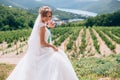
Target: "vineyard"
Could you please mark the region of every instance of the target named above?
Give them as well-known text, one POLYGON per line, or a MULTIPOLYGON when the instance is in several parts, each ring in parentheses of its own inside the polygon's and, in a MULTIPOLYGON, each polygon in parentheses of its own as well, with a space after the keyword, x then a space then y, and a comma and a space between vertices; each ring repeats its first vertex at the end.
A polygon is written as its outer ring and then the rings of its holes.
POLYGON ((70 59, 80 59, 80 57, 91 57, 89 56, 96 57, 102 57, 109 56, 111 54, 119 54, 120 52, 120 28, 118 27, 116 28, 112 27, 108 28, 110 27, 103 27, 105 28, 101 27, 87 28, 71 27, 73 28, 59 28, 55 30, 52 31, 53 35, 53 41, 54 45, 59 46, 61 46, 62 43, 64 43, 64 49, 68 55, 70 59))
MULTIPOLYGON (((65 28, 59 27, 61 28, 56 28, 52 30, 51 29, 52 35, 52 43, 58 47, 64 50, 67 55, 72 62, 75 69, 80 80, 96 80, 101 77, 106 77, 111 78, 107 80, 120 80, 120 27, 95 27, 91 28, 79 27, 63 27, 65 28), (113 78, 115 79, 110 79, 113 78)), ((8 63, 15 64, 19 61, 21 57, 23 57, 26 51, 28 46, 27 42, 29 35, 30 37, 31 29, 25 30, 26 29, 22 30, 16 30, 10 31, 0 32, 0 63, 8 63)), ((0 64, 3 66, 6 64, 0 64)), ((4 74, 4 78, 6 77, 4 74)), ((1 69, 0 72, 1 73, 1 69)))

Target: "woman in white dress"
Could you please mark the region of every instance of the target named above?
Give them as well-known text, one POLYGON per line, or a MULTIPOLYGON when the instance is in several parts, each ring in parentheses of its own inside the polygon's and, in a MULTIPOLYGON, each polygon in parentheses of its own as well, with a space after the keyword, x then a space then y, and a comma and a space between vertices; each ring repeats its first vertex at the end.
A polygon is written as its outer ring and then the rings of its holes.
POLYGON ((25 55, 16 66, 12 72, 8 77, 6 80, 78 80, 78 78, 74 70, 70 61, 65 53, 60 49, 59 49, 53 45, 48 42, 49 36, 50 36, 50 32, 46 26, 47 23, 50 27, 53 27, 55 25, 51 22, 50 21, 52 16, 52 12, 51 8, 47 6, 44 6, 40 8, 38 16, 36 20, 31 34, 29 38, 28 43, 29 46, 27 51, 25 55))

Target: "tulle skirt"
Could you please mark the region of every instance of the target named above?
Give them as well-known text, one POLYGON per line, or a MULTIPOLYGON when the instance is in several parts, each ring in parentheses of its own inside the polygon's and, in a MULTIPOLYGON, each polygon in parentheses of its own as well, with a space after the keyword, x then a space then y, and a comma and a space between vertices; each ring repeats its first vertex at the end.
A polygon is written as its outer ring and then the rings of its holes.
POLYGON ((37 53, 34 49, 28 48, 28 49, 27 53, 25 55, 16 66, 12 72, 8 77, 6 80, 78 80, 78 78, 74 70, 70 61, 65 53, 60 49, 57 51, 55 51, 51 48, 47 48, 47 47, 45 48, 41 48, 37 53))

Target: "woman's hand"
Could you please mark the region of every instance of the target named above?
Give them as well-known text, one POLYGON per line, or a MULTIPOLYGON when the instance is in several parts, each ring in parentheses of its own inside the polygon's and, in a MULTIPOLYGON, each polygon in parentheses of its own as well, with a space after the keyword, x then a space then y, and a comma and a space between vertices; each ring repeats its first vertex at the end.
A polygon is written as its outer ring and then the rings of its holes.
POLYGON ((49 22, 48 20, 47 26, 51 28, 54 28, 55 24, 54 21, 50 20, 49 22))
POLYGON ((58 48, 54 46, 53 49, 56 51, 58 51, 58 48))

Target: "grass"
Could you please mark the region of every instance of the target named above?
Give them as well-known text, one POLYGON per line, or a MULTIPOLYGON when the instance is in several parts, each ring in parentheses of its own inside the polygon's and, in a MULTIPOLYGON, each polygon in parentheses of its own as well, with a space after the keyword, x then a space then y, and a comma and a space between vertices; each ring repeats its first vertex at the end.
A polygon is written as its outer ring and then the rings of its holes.
POLYGON ((13 69, 15 66, 15 65, 6 64, 2 63, 0 63, 0 80, 5 80, 10 73, 13 69))
POLYGON ((109 77, 110 79, 111 80, 120 80, 120 54, 116 55, 113 54, 109 56, 104 58, 93 58, 95 57, 82 58, 79 60, 74 60, 72 63, 77 74, 79 78, 79 80, 98 80, 100 78, 109 77))

